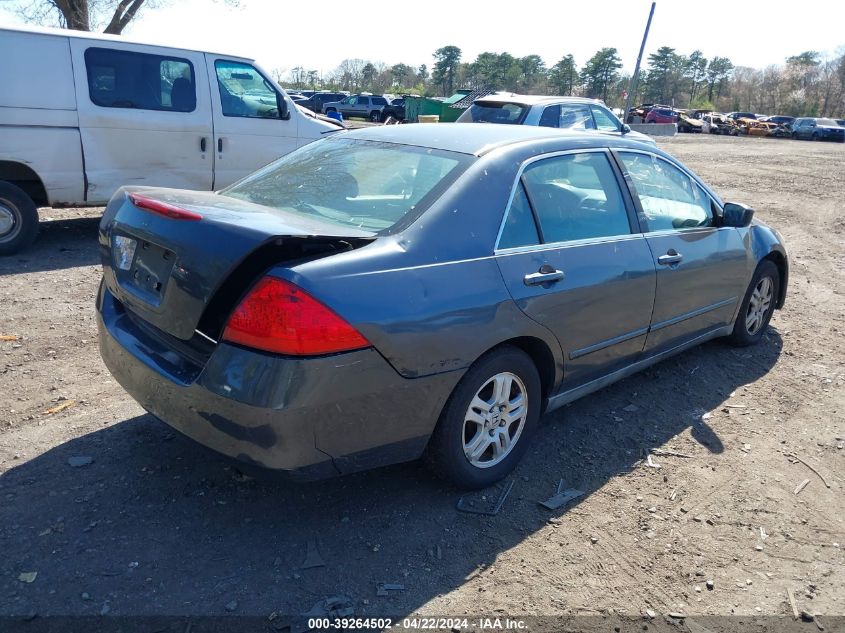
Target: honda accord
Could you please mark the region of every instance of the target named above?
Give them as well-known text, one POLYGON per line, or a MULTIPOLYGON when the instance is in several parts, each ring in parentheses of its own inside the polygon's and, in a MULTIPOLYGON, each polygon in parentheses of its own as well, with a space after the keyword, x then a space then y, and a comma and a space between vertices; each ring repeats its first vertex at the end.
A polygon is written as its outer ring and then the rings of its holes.
POLYGON ((509 473, 523 456, 542 414, 702 342, 720 336, 742 346, 760 342, 775 308, 784 306, 788 273, 787 254, 778 232, 755 220, 750 206, 725 202, 684 165, 655 146, 630 139, 527 126, 444 124, 376 127, 341 133, 301 148, 218 193, 139 187, 124 187, 110 200, 98 233, 104 272, 97 301, 100 354, 114 377, 146 410, 201 444, 240 461, 313 479, 424 457, 436 473, 463 487, 486 487, 509 473))

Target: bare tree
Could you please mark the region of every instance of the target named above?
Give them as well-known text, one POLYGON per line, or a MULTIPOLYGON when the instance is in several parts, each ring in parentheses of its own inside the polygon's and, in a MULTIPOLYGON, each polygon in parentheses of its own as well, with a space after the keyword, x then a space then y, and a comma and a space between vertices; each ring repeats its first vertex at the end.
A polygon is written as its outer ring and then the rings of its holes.
MULTIPOLYGON (((135 19, 142 8, 153 8, 165 4, 169 0, 19 0, 15 5, 15 10, 25 21, 47 26, 57 26, 74 30, 89 31, 102 29, 105 34, 121 34, 128 24, 135 19)), ((227 5, 238 6, 238 0, 223 0, 227 5)))

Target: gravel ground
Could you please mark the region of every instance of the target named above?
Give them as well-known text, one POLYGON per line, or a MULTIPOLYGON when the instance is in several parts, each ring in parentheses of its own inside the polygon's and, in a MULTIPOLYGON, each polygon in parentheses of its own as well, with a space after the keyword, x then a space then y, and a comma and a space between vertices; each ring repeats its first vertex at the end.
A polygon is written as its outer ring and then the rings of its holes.
MULTIPOLYGON (((95 210, 42 210, 42 235, 33 250, 0 260, 0 335, 20 337, 0 345, 0 615, 198 615, 304 613, 330 595, 357 615, 372 614, 615 614, 790 615, 789 590, 799 610, 825 617, 845 614, 844 513, 845 369, 845 146, 748 138, 682 136, 658 142, 706 178, 725 199, 748 202, 783 234, 792 255, 788 301, 760 346, 739 350, 714 341, 550 414, 513 480, 514 486, 497 517, 463 514, 454 509, 460 493, 433 480, 418 463, 307 485, 250 479, 143 412, 110 378, 97 352, 93 304, 99 278, 95 210), (548 511, 536 503, 552 495, 560 479, 587 494, 565 510, 548 511), (377 583, 397 583, 404 588, 379 597, 377 583), (650 452, 660 469, 647 466, 650 452), (322 565, 303 569, 306 559, 322 565)), ((476 508, 492 502, 498 490, 474 495, 476 508)))

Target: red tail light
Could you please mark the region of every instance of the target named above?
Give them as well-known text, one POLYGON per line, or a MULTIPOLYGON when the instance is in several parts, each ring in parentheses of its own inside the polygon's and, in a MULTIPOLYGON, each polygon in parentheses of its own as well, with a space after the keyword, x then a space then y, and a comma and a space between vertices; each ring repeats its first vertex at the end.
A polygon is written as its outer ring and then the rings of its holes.
POLYGON ((173 219, 195 221, 202 220, 202 215, 187 210, 171 204, 143 196, 132 192, 128 197, 136 207, 173 219))
POLYGON ((231 342, 266 351, 291 355, 314 355, 341 352, 367 347, 371 344, 356 330, 337 314, 292 283, 269 276, 260 280, 241 302, 230 317, 223 334, 223 339, 231 342))

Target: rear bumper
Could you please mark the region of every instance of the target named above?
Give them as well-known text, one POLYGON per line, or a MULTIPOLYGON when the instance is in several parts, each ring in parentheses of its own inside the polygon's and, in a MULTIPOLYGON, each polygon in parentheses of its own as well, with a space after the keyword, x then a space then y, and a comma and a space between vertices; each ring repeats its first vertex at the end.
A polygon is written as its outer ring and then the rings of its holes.
POLYGON ((124 389, 145 409, 185 435, 222 454, 254 466, 284 471, 300 479, 317 479, 419 458, 449 395, 463 372, 453 372, 409 380, 400 376, 376 350, 370 349, 324 357, 294 358, 261 353, 224 343, 218 344, 204 366, 188 359, 137 325, 103 285, 97 300, 100 353, 107 367, 124 389))

